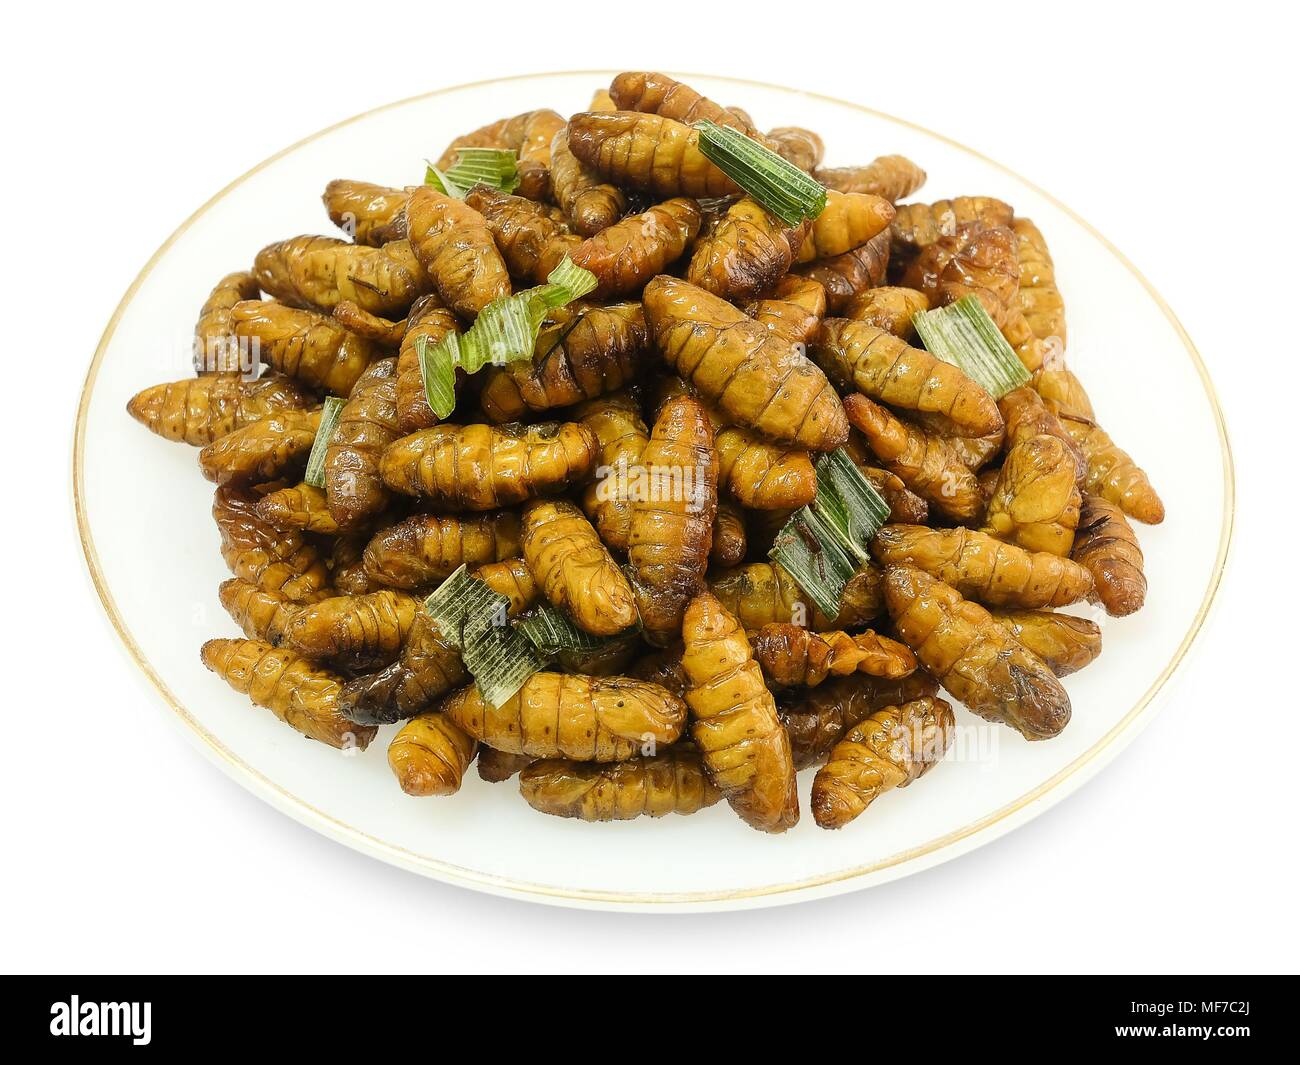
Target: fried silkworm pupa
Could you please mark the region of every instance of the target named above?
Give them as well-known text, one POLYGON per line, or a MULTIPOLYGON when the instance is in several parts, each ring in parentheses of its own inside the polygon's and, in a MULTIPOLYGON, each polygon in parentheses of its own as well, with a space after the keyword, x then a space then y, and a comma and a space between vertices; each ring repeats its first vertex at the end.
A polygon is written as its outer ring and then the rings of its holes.
POLYGON ((928 698, 877 711, 852 728, 833 749, 826 764, 818 770, 812 786, 810 804, 816 824, 823 829, 839 829, 856 818, 883 792, 910 784, 943 758, 955 735, 955 721, 951 706, 942 699, 928 698))
POLYGON ((376 586, 365 573, 363 557, 368 535, 362 532, 349 531, 340 534, 335 538, 331 547, 328 563, 330 579, 337 593, 345 595, 360 595, 375 590, 376 586))
POLYGON ((547 214, 544 207, 525 197, 509 195, 483 185, 477 185, 466 194, 464 202, 481 214, 512 277, 536 285, 544 284, 547 277, 566 255, 581 243, 581 238, 569 232, 547 214))
POLYGON ((947 200, 938 200, 931 204, 917 203, 898 206, 891 227, 893 254, 906 256, 934 243, 942 237, 955 234, 959 225, 970 222, 978 222, 988 226, 1010 226, 1014 213, 1011 206, 992 197, 982 196, 962 196, 947 200))
POLYGON ((500 751, 540 758, 562 758, 600 762, 623 761, 640 753, 642 748, 668 747, 678 739, 686 721, 686 704, 660 686, 624 677, 598 677, 548 672, 533 673, 517 693, 495 709, 485 701, 474 684, 455 693, 443 702, 444 713, 472 736, 500 751))
POLYGON ((332 316, 335 321, 351 332, 388 351, 394 351, 399 347, 406 330, 407 322, 405 318, 394 320, 373 314, 361 308, 352 301, 342 300, 333 309, 332 316))
POLYGON ((816 334, 826 311, 826 292, 818 282, 793 274, 786 274, 765 296, 746 307, 746 313, 775 336, 791 344, 808 344, 816 334))
POLYGON ((982 718, 1006 723, 1031 740, 1051 738, 1062 731, 1071 717, 1069 697, 1047 665, 1002 628, 981 605, 963 599, 956 590, 912 566, 890 566, 885 575, 886 601, 898 635, 912 648, 920 662, 953 696, 982 718))
POLYGON ((892 523, 915 524, 925 524, 928 520, 928 505, 926 501, 906 487, 902 480, 893 474, 877 467, 858 463, 859 471, 863 474, 891 509, 887 520, 892 523))
POLYGON ((824 322, 820 333, 809 349, 811 356, 838 387, 854 389, 884 404, 941 418, 959 434, 978 436, 996 432, 1003 424, 995 400, 961 370, 919 348, 915 348, 885 330, 865 323, 832 317, 824 322))
POLYGON ((304 482, 293 486, 278 489, 262 497, 256 507, 258 516, 278 530, 298 530, 332 536, 339 532, 339 526, 329 511, 325 491, 304 482))
POLYGON ((632 215, 588 238, 569 252, 571 262, 597 276, 598 286, 589 296, 594 300, 601 300, 638 291, 649 280, 680 258, 699 232, 702 216, 694 201, 686 198, 673 198, 652 207, 642 214, 632 215))
POLYGON ((909 342, 917 336, 911 320, 915 314, 929 309, 930 303, 925 293, 910 288, 894 286, 883 286, 868 290, 852 298, 843 312, 845 318, 878 328, 904 341, 909 342))
POLYGON ((234 483, 241 484, 269 481, 304 464, 311 450, 320 421, 322 411, 318 408, 313 410, 287 410, 275 412, 225 435, 203 448, 199 455, 199 466, 205 478, 218 484, 234 483))
POLYGON ((203 644, 201 655, 204 665, 222 678, 238 692, 248 695, 254 704, 270 710, 280 719, 306 736, 342 750, 366 748, 375 735, 376 729, 358 725, 341 714, 337 706, 341 680, 290 651, 256 640, 212 639, 203 644))
POLYGON ((227 484, 215 492, 212 512, 221 537, 221 552, 224 560, 234 575, 267 591, 277 593, 294 602, 313 601, 329 584, 329 573, 315 546, 307 541, 299 530, 281 531, 262 519, 257 512, 258 496, 253 492, 227 484))
POLYGON ((152 432, 166 439, 201 447, 273 413, 307 408, 312 400, 291 378, 276 374, 250 381, 236 373, 220 373, 151 386, 134 395, 125 408, 130 415, 152 432))
POLYGON ((1136 536, 1120 508, 1102 497, 1089 494, 1084 496, 1078 531, 1071 554, 1072 559, 1091 573, 1095 587, 1093 601, 1101 603, 1111 616, 1125 616, 1136 612, 1144 603, 1147 586, 1143 568, 1143 555, 1136 536))
MULTIPOLYGON (((1159 524, 1165 519, 1164 505, 1145 472, 1125 451, 1117 446, 1109 436, 1095 421, 1063 412, 1058 408, 1057 413, 1064 427, 1081 449, 1087 466, 1084 487, 1086 492, 1099 496, 1116 505, 1128 516, 1147 524, 1159 524)), ((1051 410, 1054 404, 1049 400, 1048 406, 1051 410)))
POLYGON ((428 496, 440 505, 456 509, 489 510, 557 492, 585 480, 594 467, 598 444, 590 429, 576 423, 543 423, 525 426, 517 424, 495 427, 482 424, 435 426, 395 441, 385 452, 379 468, 386 485, 403 494, 428 496))
POLYGON ((885 231, 863 244, 841 255, 795 267, 795 272, 821 284, 826 294, 828 314, 840 315, 852 299, 871 288, 882 285, 886 278, 891 248, 889 231, 885 231))
POLYGON ((1016 611, 991 611, 992 617, 1023 645, 1044 661, 1057 677, 1063 677, 1082 669, 1098 657, 1102 649, 1102 633, 1099 625, 1088 619, 1046 610, 1020 610, 1016 611))
POLYGON ((576 506, 566 501, 534 500, 522 509, 522 549, 528 569, 538 580, 547 599, 557 608, 567 612, 581 630, 597 636, 611 636, 636 624, 637 610, 632 588, 590 524, 576 506))
POLYGON ((778 707, 779 717, 790 738, 793 760, 797 770, 821 763, 840 740, 852 727, 883 708, 934 696, 939 690, 938 683, 926 672, 919 670, 902 679, 890 681, 859 673, 833 678, 815 688, 790 689, 778 707))
POLYGON ((1080 379, 1062 364, 1051 367, 1043 367, 1033 373, 1030 386, 1055 413, 1093 420, 1096 416, 1089 396, 1080 379))
POLYGON ((330 311, 342 300, 349 300, 370 313, 387 316, 404 311, 424 289, 424 277, 400 241, 382 248, 374 248, 324 236, 300 236, 268 245, 256 254, 253 273, 262 291, 290 306, 330 311))
POLYGON ((816 218, 798 253, 798 261, 802 263, 839 256, 862 246, 889 228, 895 213, 893 205, 881 197, 860 193, 844 194, 832 190, 827 193, 826 207, 816 218))
POLYGON ((239 302, 257 298, 260 294, 256 278, 249 272, 240 271, 226 275, 214 287, 202 307, 195 326, 193 346, 193 360, 195 372, 200 375, 234 373, 244 369, 238 345, 231 343, 230 311, 239 302))
POLYGON ((956 588, 961 594, 991 605, 1025 608, 1059 607, 1087 598, 1093 591, 1093 579, 1087 569, 1066 558, 1044 552, 1032 552, 977 531, 964 528, 938 529, 904 525, 884 525, 872 540, 871 554, 884 566, 911 565, 956 588))
POLYGON ((640 462, 648 483, 632 502, 628 542, 628 560, 634 575, 633 588, 646 639, 661 646, 677 638, 687 602, 704 584, 717 506, 717 463, 712 446, 714 429, 701 403, 684 395, 670 399, 660 411, 640 462))
POLYGON ((555 310, 539 335, 531 362, 522 360, 483 369, 479 402, 485 416, 499 423, 592 399, 631 383, 644 363, 649 346, 642 305, 633 302, 601 307, 578 305, 555 310))
POLYGON ((634 678, 657 684, 679 697, 683 697, 690 683, 681 664, 682 647, 678 645, 649 653, 634 663, 628 671, 628 675, 634 678))
POLYGON ((997 402, 1005 424, 1005 442, 1009 450, 1023 441, 1042 435, 1052 436, 1061 441, 1068 451, 1076 473, 1076 479, 1081 482, 1085 476, 1087 467, 1082 451, 1055 413, 1048 409, 1044 401, 1031 386, 1023 386, 1007 393, 997 402))
POLYGON ((745 196, 729 207, 724 216, 716 221, 695 245, 685 277, 689 282, 721 298, 736 301, 752 299, 775 284, 786 274, 798 255, 812 224, 806 221, 791 227, 769 213, 753 199, 745 196))
POLYGON ((820 163, 824 155, 824 143, 821 137, 814 131, 799 127, 779 127, 769 131, 766 135, 766 145, 798 168, 811 173, 820 163))
POLYGON ((465 773, 478 750, 478 743, 443 714, 433 712, 419 715, 406 722, 393 738, 388 749, 389 764, 403 792, 418 797, 451 795, 459 790, 465 773))
POLYGON ((530 763, 520 774, 520 793, 526 802, 541 813, 593 822, 635 819, 640 816, 661 817, 670 814, 689 815, 717 803, 723 796, 706 775, 699 751, 678 744, 657 755, 637 757, 620 762, 602 764, 549 759, 530 763))
POLYGON ((329 511, 341 528, 355 525, 382 511, 389 504, 390 494, 379 473, 381 458, 386 447, 399 437, 396 402, 397 397, 396 358, 390 357, 373 363, 357 382, 340 412, 334 433, 327 446, 324 467, 325 488, 329 511))
POLYGON ((902 283, 923 292, 934 306, 945 306, 967 295, 976 296, 999 328, 1003 328, 1013 307, 1019 281, 1015 236, 1006 225, 988 226, 978 223, 963 223, 950 235, 944 235, 923 249, 903 273, 902 283))
POLYGON ((518 556, 520 548, 519 516, 511 511, 463 518, 428 514, 414 515, 378 531, 364 548, 364 565, 367 576, 379 584, 402 589, 419 589, 443 580, 463 564, 475 566, 518 556))
POLYGON ((982 513, 984 501, 975 476, 962 461, 961 457, 944 438, 897 419, 885 409, 859 394, 845 398, 844 408, 852 424, 863 434, 869 447, 884 468, 898 477, 936 511, 954 521, 973 521, 982 513))
POLYGON ((842 631, 816 632, 791 624, 768 624, 754 634, 752 644, 754 656, 770 682, 780 687, 802 686, 815 687, 831 676, 842 676, 857 672, 897 679, 909 674, 916 669, 916 658, 906 646, 870 630, 852 636, 842 631))
POLYGON ((339 699, 340 710, 352 720, 369 725, 388 724, 409 718, 427 709, 438 699, 469 680, 459 652, 447 642, 427 612, 417 608, 398 659, 377 672, 357 677, 344 684, 339 699))
POLYGON ((433 293, 420 298, 410 309, 398 356, 396 394, 398 429, 405 435, 436 425, 439 419, 429 405, 418 358, 418 346, 421 339, 430 344, 437 344, 449 334, 458 332, 459 324, 454 313, 433 293))
POLYGON ((747 537, 743 513, 739 507, 729 502, 719 501, 713 529, 709 560, 714 566, 729 567, 743 562, 747 552, 747 537))
POLYGON ((1081 495, 1076 485, 1076 468, 1070 450, 1055 436, 1042 435, 1020 440, 1008 450, 986 510, 984 531, 1034 552, 1040 551, 1062 556, 1069 556, 1080 518, 1081 495))
POLYGON ((407 593, 386 589, 360 596, 336 596, 302 607, 291 620, 285 633, 285 641, 296 653, 315 660, 343 657, 361 657, 392 658, 400 652, 421 607, 421 600, 407 593))
POLYGON ((841 597, 841 610, 835 618, 827 618, 810 603, 805 601, 803 592, 790 574, 777 563, 757 562, 737 567, 710 580, 710 589, 728 611, 739 618, 747 631, 755 631, 774 623, 788 623, 821 631, 860 627, 878 616, 883 610, 881 571, 871 564, 864 564, 847 583, 841 597))
POLYGON ((510 558, 498 562, 484 563, 473 570, 472 576, 488 585, 495 592, 506 597, 510 601, 507 611, 509 617, 517 616, 535 605, 542 597, 542 591, 523 558, 510 558))
POLYGON ((236 342, 253 347, 261 361, 278 371, 307 385, 339 395, 347 395, 357 380, 378 353, 373 344, 351 333, 332 319, 314 311, 289 307, 275 302, 254 300, 237 304, 231 311, 232 329, 236 342))
POLYGON ((507 781, 533 762, 528 755, 516 755, 498 751, 485 745, 480 745, 476 765, 479 777, 487 783, 499 783, 507 781))
POLYGON ((817 168, 812 175, 826 187, 843 193, 865 193, 879 196, 893 203, 912 195, 923 185, 926 179, 925 171, 909 159, 900 155, 890 155, 877 158, 867 165, 835 168, 817 168))
POLYGON ((1038 338, 1045 340, 1056 338, 1063 350, 1067 339, 1067 332, 1063 299, 1056 283, 1053 261, 1041 231, 1028 218, 1015 218, 1011 225, 1016 236, 1019 270, 1019 286, 1017 300, 1028 326, 1038 338))
POLYGON ((576 158, 569 147, 567 126, 556 133, 551 146, 551 172, 553 195, 576 233, 584 237, 592 236, 617 222, 623 213, 627 202, 623 192, 617 186, 604 182, 600 175, 576 158))
POLYGON ((562 125, 563 119, 551 110, 534 110, 502 118, 454 139, 439 157, 436 165, 439 170, 447 170, 456 162, 460 151, 466 148, 492 148, 514 150, 522 157, 526 154, 534 158, 547 126, 553 126, 557 118, 562 125))
POLYGON ((816 473, 808 451, 769 443, 750 430, 738 426, 722 425, 716 431, 714 445, 719 467, 718 482, 741 506, 757 510, 780 510, 793 509, 811 502, 816 493, 816 473))
POLYGON ((656 114, 689 126, 704 119, 719 125, 733 128, 746 135, 761 140, 762 136, 745 116, 736 110, 719 105, 683 83, 659 72, 631 71, 621 73, 614 78, 609 89, 609 96, 616 108, 622 111, 656 114))
POLYGON ((795 775, 788 737, 778 718, 775 704, 741 626, 716 597, 706 592, 695 597, 686 609, 682 629, 684 647, 682 665, 691 685, 685 696, 692 715, 691 733, 709 776, 741 818, 757 830, 780 833, 797 824, 799 814, 795 775))
POLYGON ((627 481, 633 475, 649 437, 649 431, 641 417, 639 406, 630 394, 624 391, 595 399, 575 409, 575 416, 595 435, 600 449, 595 481, 584 490, 583 509, 594 525, 602 541, 615 550, 626 551, 632 507, 627 481))
POLYGON ((727 302, 681 280, 662 275, 647 284, 643 296, 647 321, 663 359, 709 402, 717 404, 723 415, 776 441, 819 451, 833 450, 844 442, 849 431, 844 409, 833 387, 815 364, 727 302))
POLYGON ((232 578, 219 585, 219 598, 222 605, 249 639, 260 640, 277 647, 283 642, 290 621, 305 604, 293 602, 277 592, 264 590, 257 585, 239 578, 232 578))
POLYGON ((457 313, 472 318, 494 299, 509 295, 512 290, 508 271, 483 216, 462 201, 444 195, 429 186, 422 186, 412 194, 407 206, 408 232, 416 255, 443 302, 457 313))
POLYGON ((569 148, 577 158, 610 181, 660 197, 714 197, 738 194, 742 191, 726 174, 705 157, 699 147, 699 132, 690 126, 659 115, 617 110, 611 113, 579 113, 570 119, 568 130, 569 148))
POLYGON ((396 216, 405 205, 412 189, 388 187, 365 181, 336 178, 328 183, 321 197, 330 220, 359 245, 381 246, 391 238, 391 227, 396 216))

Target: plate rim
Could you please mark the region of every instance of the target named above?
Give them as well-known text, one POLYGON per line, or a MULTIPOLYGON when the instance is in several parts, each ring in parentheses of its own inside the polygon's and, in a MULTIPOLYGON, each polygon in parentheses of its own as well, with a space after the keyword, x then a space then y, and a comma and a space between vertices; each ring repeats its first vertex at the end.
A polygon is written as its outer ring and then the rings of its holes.
POLYGON ((109 622, 127 653, 191 740, 219 767, 248 790, 295 820, 364 854, 449 884, 504 896, 558 905, 621 910, 708 910, 787 903, 868 887, 948 860, 996 838, 1026 820, 1029 807, 1049 796, 1052 805, 1082 784, 1140 732, 1154 714, 1155 700, 1185 661, 1216 602, 1226 568, 1236 517, 1235 467, 1224 414, 1210 373, 1189 334, 1157 289, 1112 242, 1067 205, 1019 173, 960 142, 918 124, 838 97, 752 79, 684 72, 674 76, 791 93, 856 110, 946 143, 1019 181, 1077 223, 1137 279, 1179 337, 1206 393, 1219 440, 1223 474, 1223 515, 1214 566, 1201 603, 1173 655, 1144 694, 1098 741, 1045 781, 991 813, 939 837, 868 864, 796 880, 741 889, 673 892, 626 892, 553 886, 474 870, 410 850, 352 826, 299 797, 234 754, 178 700, 125 624, 101 567, 85 504, 84 465, 87 416, 100 366, 123 315, 154 268, 194 223, 230 192, 282 158, 340 128, 411 103, 484 86, 546 77, 613 77, 613 70, 555 70, 483 79, 417 94, 358 113, 301 138, 265 159, 218 190, 171 233, 140 270, 116 306, 100 338, 85 377, 77 408, 72 454, 72 490, 78 537, 92 583, 109 622))

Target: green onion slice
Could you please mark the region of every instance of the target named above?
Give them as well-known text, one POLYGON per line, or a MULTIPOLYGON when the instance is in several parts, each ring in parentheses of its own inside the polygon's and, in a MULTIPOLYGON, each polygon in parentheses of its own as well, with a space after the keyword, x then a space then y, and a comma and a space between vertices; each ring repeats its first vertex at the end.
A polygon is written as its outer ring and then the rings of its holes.
POLYGON ((623 636, 605 637, 594 636, 578 628, 568 615, 549 604, 542 604, 516 620, 515 625, 543 656, 551 657, 562 651, 592 652, 599 650, 612 641, 620 640, 623 636))
POLYGON ((460 149, 455 163, 444 173, 427 160, 424 182, 446 195, 461 199, 477 184, 482 184, 502 192, 511 193, 519 186, 516 151, 507 149, 479 148, 460 149))
POLYGON ((968 295, 945 307, 916 313, 911 320, 927 351, 944 361, 955 365, 996 399, 1000 399, 1009 392, 1028 383, 1031 376, 976 296, 968 295))
POLYGON ((324 468, 328 446, 336 432, 340 414, 347 401, 340 397, 330 396, 325 399, 319 424, 309 456, 304 481, 316 488, 325 489, 324 468))
POLYGON ((788 225, 797 225, 806 219, 816 218, 826 206, 826 187, 779 155, 737 130, 721 126, 704 119, 692 127, 699 132, 699 146, 702 153, 765 209, 788 225))

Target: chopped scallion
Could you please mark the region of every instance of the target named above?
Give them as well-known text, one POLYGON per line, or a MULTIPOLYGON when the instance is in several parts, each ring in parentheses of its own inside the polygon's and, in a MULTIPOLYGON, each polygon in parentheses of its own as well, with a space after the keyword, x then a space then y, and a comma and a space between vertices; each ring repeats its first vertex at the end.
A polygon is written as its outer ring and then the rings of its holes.
POLYGON ((323 489, 325 485, 324 469, 327 450, 330 442, 336 432, 338 421, 346 400, 340 397, 330 396, 325 399, 319 424, 309 456, 304 481, 314 487, 323 489))
POLYGON ((826 188, 812 177, 777 154, 739 131, 704 120, 693 125, 699 133, 699 146, 702 153, 765 209, 788 225, 797 225, 806 219, 816 218, 826 206, 826 188))
POLYGON ((968 295, 945 307, 915 313, 912 322, 927 351, 944 361, 955 365, 996 399, 1000 399, 1009 392, 1028 383, 1030 375, 977 297, 968 295))
POLYGON ((519 181, 516 153, 512 150, 485 148, 460 149, 455 163, 444 172, 427 162, 424 183, 447 195, 461 200, 476 184, 482 184, 502 192, 511 193, 518 187, 519 181))

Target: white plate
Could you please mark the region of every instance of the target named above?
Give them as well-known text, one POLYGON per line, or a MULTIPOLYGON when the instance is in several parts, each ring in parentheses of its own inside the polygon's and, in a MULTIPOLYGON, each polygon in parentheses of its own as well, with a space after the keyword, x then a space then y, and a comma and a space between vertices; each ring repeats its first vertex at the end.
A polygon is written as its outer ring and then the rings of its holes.
MULTIPOLYGON (((1041 812, 1095 773, 1144 724, 1203 623, 1219 583, 1233 519, 1232 468, 1223 421, 1204 366, 1171 311, 1119 252, 1067 208, 1011 172, 933 133, 856 105, 772 86, 687 74, 688 81, 715 99, 743 106, 767 126, 803 125, 820 131, 828 146, 828 164, 844 165, 899 151, 920 162, 930 174, 923 197, 991 193, 1038 222, 1052 248, 1069 315, 1069 361, 1086 381, 1105 427, 1149 472, 1168 506, 1164 525, 1140 530, 1150 587, 1146 608, 1133 618, 1105 622, 1105 652, 1099 663, 1066 681, 1075 715, 1063 736, 1037 745, 961 711, 958 755, 911 788, 884 796, 859 820, 840 832, 821 832, 806 814, 797 829, 777 838, 750 831, 723 804, 693 817, 592 825, 537 815, 520 800, 513 784, 486 785, 471 771, 461 792, 452 799, 412 799, 399 792, 385 763, 387 729, 366 753, 351 758, 303 738, 236 694, 201 666, 197 649, 208 636, 237 634, 215 597, 225 573, 210 512, 211 486, 199 476, 194 449, 161 441, 126 417, 124 403, 145 385, 186 375, 190 331, 200 303, 217 275, 247 266, 263 243, 302 232, 331 232, 318 198, 328 179, 351 176, 399 186, 421 179, 424 157, 435 155, 452 136, 507 114, 547 105, 565 113, 582 109, 608 71, 525 77, 442 90, 355 117, 290 147, 231 184, 184 223, 147 265, 117 309, 90 367, 78 416, 74 477, 80 531, 94 583, 126 648, 203 750, 242 784, 291 816, 363 852, 436 878, 497 893, 569 905, 649 909, 716 909, 773 904, 850 891, 919 870, 976 847, 1041 812)), ((804 803, 811 775, 800 775, 804 803)))

